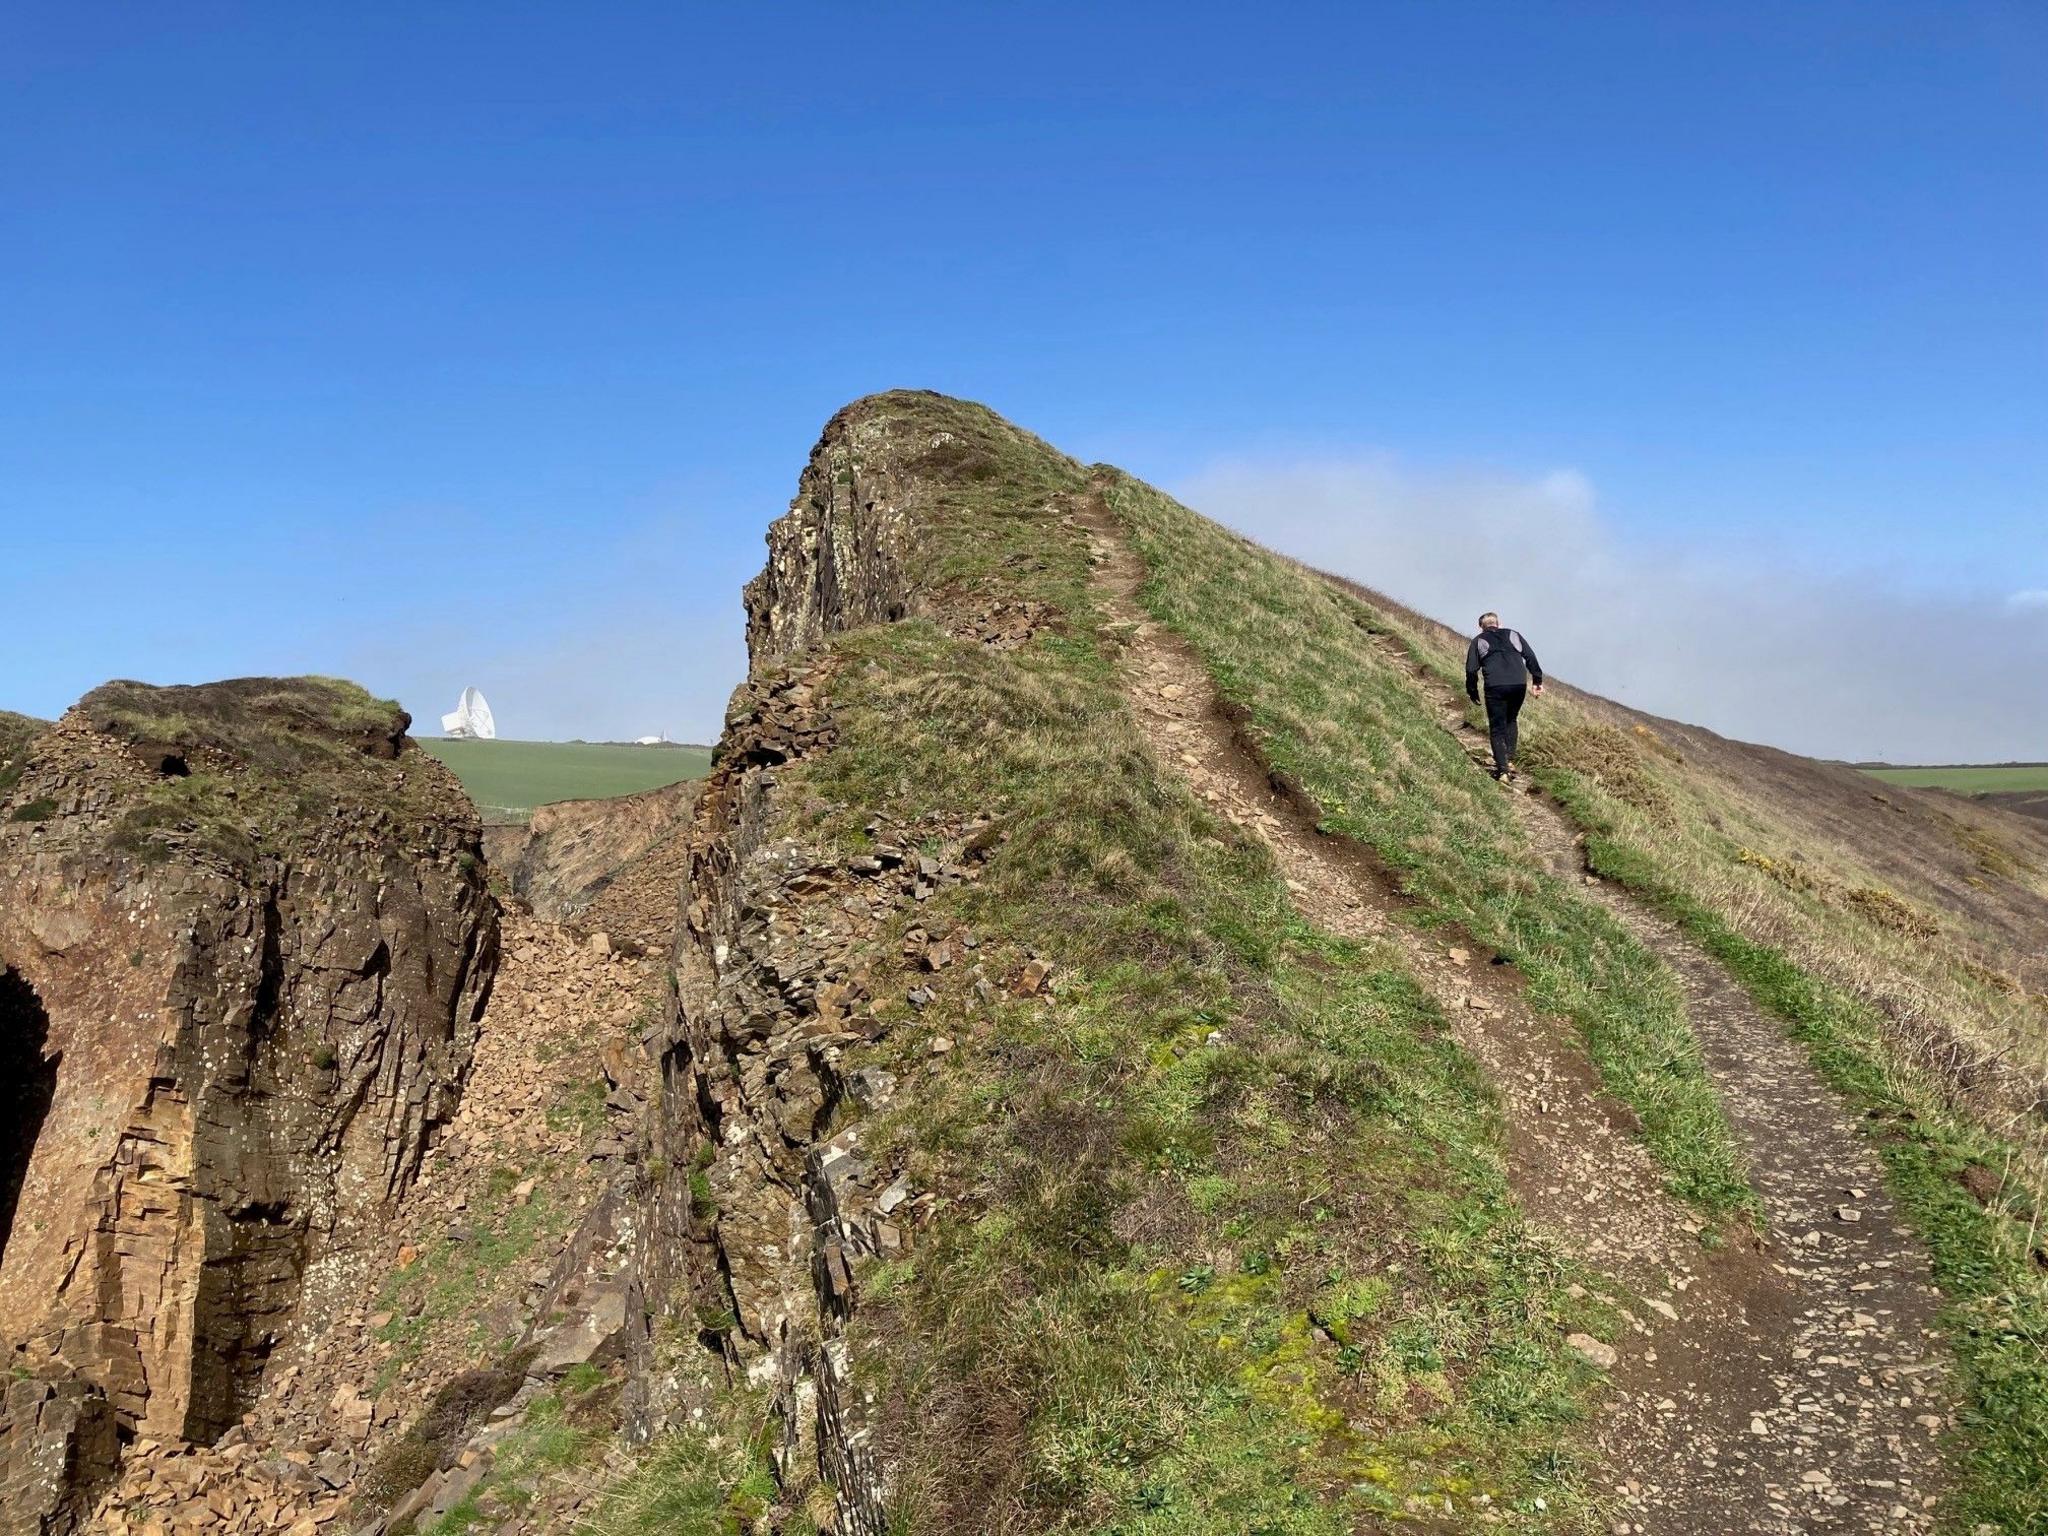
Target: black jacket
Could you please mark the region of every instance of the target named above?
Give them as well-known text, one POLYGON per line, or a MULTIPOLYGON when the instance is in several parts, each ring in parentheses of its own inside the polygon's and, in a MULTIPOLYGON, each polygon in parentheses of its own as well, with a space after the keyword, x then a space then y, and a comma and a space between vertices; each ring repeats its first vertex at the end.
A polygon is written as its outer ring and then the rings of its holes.
POLYGON ((1487 688, 1503 689, 1532 682, 1541 686, 1544 674, 1535 652, 1518 632, 1504 627, 1483 631, 1470 642, 1466 660, 1466 692, 1476 701, 1479 697, 1479 680, 1483 671, 1487 688))

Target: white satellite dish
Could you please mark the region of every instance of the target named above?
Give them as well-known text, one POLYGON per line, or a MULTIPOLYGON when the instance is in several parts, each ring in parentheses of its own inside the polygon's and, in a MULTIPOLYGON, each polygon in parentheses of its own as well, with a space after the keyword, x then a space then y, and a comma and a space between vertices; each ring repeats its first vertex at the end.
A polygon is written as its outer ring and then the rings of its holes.
POLYGON ((442 727, 445 736, 453 738, 494 739, 496 735, 495 721, 489 706, 479 690, 472 686, 464 689, 455 712, 442 715, 442 727))

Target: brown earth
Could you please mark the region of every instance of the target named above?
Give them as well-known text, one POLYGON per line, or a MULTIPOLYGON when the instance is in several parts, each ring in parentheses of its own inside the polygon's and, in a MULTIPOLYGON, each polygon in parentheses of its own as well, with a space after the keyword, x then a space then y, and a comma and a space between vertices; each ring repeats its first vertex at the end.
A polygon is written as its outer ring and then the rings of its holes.
MULTIPOLYGON (((509 893, 542 918, 562 922, 580 915, 622 871, 658 842, 670 837, 686 822, 697 791, 697 781, 687 781, 635 794, 602 799, 559 802, 538 808, 525 825, 488 828, 486 835, 487 857, 509 893)), ((671 934, 663 933, 659 942, 668 943, 671 934)))
POLYGON ((1981 803, 1991 805, 2010 813, 2048 820, 2048 791, 2019 791, 2015 792, 1991 792, 1969 798, 1981 803))

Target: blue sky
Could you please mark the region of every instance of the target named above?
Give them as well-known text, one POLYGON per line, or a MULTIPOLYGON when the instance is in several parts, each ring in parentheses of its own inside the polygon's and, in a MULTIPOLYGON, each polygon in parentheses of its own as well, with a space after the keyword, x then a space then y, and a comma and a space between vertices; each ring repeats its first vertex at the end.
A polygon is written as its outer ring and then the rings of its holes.
POLYGON ((977 397, 1081 456, 1114 460, 1268 536, 1462 619, 1497 598, 1519 547, 1581 552, 1514 596, 1524 627, 1571 636, 1553 669, 1657 709, 1816 752, 2048 757, 2041 671, 2048 543, 2048 9, 2027 3, 1051 5, 34 5, 15 0, 0 31, 0 705, 50 715, 109 675, 181 682, 251 672, 338 671, 403 699, 424 722, 477 682, 511 735, 711 734, 743 663, 737 594, 824 418, 853 395, 906 384, 977 397), (1901 647, 1923 662, 1910 688, 1815 701, 1840 675, 1788 679, 1764 652, 1710 697, 1687 682, 1740 593, 1813 615, 1774 642, 1880 681, 1901 647))

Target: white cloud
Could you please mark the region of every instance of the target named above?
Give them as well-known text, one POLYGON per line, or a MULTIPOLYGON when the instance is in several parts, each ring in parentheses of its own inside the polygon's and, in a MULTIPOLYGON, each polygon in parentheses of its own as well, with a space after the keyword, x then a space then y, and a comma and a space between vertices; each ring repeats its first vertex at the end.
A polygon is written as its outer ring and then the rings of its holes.
POLYGON ((1819 756, 1920 761, 2048 759, 2048 693, 2039 683, 2041 657, 2025 655, 2048 591, 1928 597, 1848 570, 1805 568, 1744 536, 1706 532, 1684 542, 1630 539, 1603 517, 1589 478, 1568 467, 1529 477, 1418 470, 1385 453, 1311 460, 1227 460, 1213 464, 1175 488, 1186 503, 1286 553, 1351 577, 1469 632, 1474 615, 1491 608, 1522 630, 1560 678, 1652 712, 1819 756))

